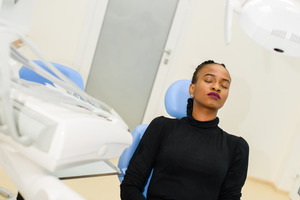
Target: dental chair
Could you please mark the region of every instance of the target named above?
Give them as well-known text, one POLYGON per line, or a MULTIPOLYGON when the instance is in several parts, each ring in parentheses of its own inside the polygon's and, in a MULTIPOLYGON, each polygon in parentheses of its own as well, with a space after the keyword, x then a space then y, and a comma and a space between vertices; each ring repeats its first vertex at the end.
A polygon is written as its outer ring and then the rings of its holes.
MULTIPOLYGON (((186 115, 187 100, 191 97, 189 93, 189 87, 192 81, 183 79, 177 81, 170 85, 165 95, 164 104, 165 104, 165 108, 168 114, 173 117, 179 119, 185 117, 186 115)), ((121 172, 118 176, 120 182, 122 182, 131 158, 135 151, 144 133, 148 126, 147 124, 141 124, 134 129, 132 133, 133 141, 131 146, 124 150, 119 159, 118 166, 121 172)), ((146 185, 143 192, 145 199, 147 196, 148 185, 149 185, 153 170, 152 171, 149 177, 146 185)))

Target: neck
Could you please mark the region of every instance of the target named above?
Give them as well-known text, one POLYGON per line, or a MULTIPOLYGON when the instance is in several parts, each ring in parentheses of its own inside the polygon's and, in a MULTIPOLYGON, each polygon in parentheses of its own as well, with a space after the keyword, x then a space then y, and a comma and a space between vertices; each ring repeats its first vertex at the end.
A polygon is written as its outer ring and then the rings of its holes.
POLYGON ((198 121, 209 121, 214 120, 217 116, 217 110, 215 110, 207 108, 200 108, 194 105, 192 113, 193 118, 197 120, 198 121))

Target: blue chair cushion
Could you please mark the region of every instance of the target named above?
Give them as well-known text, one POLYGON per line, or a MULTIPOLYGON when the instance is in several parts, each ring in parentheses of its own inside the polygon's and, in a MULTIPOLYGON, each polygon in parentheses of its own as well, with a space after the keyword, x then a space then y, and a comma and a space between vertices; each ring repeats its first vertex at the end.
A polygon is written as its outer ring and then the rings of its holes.
MULTIPOLYGON (((132 134, 133 142, 130 147, 126 148, 121 155, 118 162, 118 168, 119 168, 121 173, 118 176, 118 177, 121 183, 122 182, 131 158, 135 151, 144 133, 148 126, 147 124, 142 124, 138 126, 132 131, 132 134)), ((143 194, 146 199, 148 187, 150 180, 152 176, 152 171, 151 174, 145 187, 144 190, 143 194)))
MULTIPOLYGON (((71 80, 78 86, 83 90, 84 90, 84 85, 83 80, 80 74, 76 71, 70 68, 63 65, 57 63, 51 62, 56 68, 71 80)), ((20 70, 19 71, 19 77, 25 80, 26 80, 43 84, 47 84, 46 83, 53 85, 53 83, 49 80, 38 74, 25 66, 22 66, 20 70)), ((57 77, 51 70, 47 68, 45 64, 41 61, 37 60, 32 61, 47 71, 57 77)))

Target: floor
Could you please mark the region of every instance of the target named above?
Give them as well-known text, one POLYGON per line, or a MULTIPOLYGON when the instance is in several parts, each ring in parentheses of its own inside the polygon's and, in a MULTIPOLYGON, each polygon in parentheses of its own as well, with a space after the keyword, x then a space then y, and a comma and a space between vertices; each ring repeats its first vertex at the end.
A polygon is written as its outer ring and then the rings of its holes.
POLYGON ((245 185, 242 192, 242 200, 288 200, 290 199, 288 196, 288 192, 279 191, 277 190, 269 184, 265 182, 260 181, 256 179, 248 178, 246 181, 245 185))
MULTIPOLYGON (((87 200, 120 200, 119 193, 119 181, 116 175, 112 176, 105 176, 93 178, 86 178, 71 180, 65 180, 64 183, 80 194, 83 197, 87 200)), ((286 192, 278 191, 268 184, 251 178, 248 178, 243 189, 243 195, 242 200, 289 200, 288 193, 286 192)), ((0 187, 3 187, 16 194, 17 190, 13 184, 9 179, 1 167, 0 170, 0 187)), ((116 164, 117 160, 112 160, 113 163, 116 164)))

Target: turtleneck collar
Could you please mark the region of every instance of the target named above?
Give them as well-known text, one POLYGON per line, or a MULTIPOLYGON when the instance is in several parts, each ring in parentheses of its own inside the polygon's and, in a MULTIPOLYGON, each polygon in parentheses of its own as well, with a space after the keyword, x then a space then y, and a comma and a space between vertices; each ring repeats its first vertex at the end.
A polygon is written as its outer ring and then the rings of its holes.
POLYGON ((192 114, 193 106, 193 99, 191 98, 188 99, 187 110, 187 117, 185 118, 190 125, 195 126, 201 128, 213 128, 218 126, 219 122, 219 118, 217 117, 214 119, 210 121, 199 121, 193 118, 192 114))

